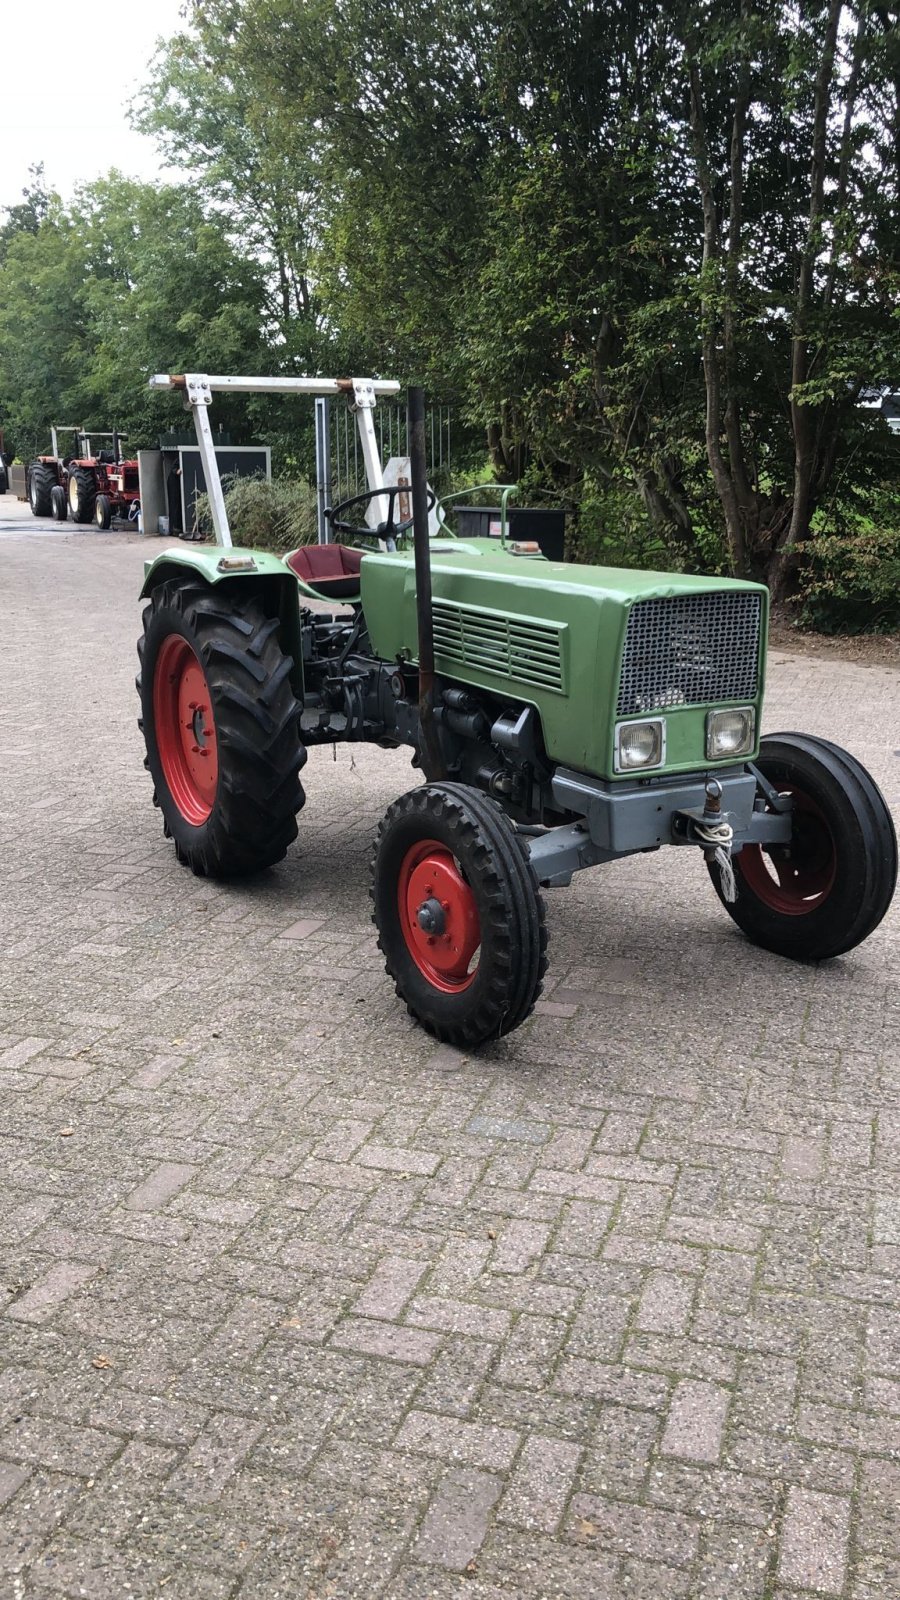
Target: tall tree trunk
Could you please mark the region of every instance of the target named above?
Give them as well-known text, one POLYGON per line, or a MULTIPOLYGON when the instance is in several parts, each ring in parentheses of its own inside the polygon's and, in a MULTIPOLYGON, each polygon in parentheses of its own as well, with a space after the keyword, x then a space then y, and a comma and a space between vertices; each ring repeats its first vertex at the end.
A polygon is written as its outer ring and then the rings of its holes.
POLYGON ((704 236, 702 266, 704 285, 701 301, 702 347, 706 395, 706 414, 705 431, 707 454, 716 490, 724 515, 731 568, 734 574, 742 576, 747 574, 747 550, 742 515, 734 482, 722 454, 721 439, 723 427, 720 366, 717 345, 718 327, 714 299, 709 290, 711 276, 720 256, 718 224, 713 188, 703 105, 699 63, 694 58, 689 65, 690 97, 690 117, 695 161, 703 208, 704 236))
POLYGON ((813 294, 815 261, 820 245, 823 210, 828 121, 837 38, 844 0, 830 0, 822 53, 816 80, 810 179, 810 210, 805 242, 799 270, 792 350, 790 411, 794 443, 793 503, 791 521, 775 555, 769 575, 770 590, 775 601, 783 598, 796 544, 807 531, 810 506, 810 492, 815 464, 815 420, 813 408, 802 399, 798 391, 807 379, 809 367, 809 317, 813 294))
MULTIPOLYGON (((726 291, 723 321, 724 345, 724 367, 726 388, 724 418, 730 470, 746 536, 748 522, 755 509, 755 497, 747 469, 743 445, 738 387, 735 318, 739 297, 739 267, 741 254, 745 137, 751 85, 750 58, 744 45, 740 61, 732 124, 730 147, 730 196, 726 264, 726 291)), ((741 22, 746 25, 751 15, 751 0, 741 0, 741 22)))

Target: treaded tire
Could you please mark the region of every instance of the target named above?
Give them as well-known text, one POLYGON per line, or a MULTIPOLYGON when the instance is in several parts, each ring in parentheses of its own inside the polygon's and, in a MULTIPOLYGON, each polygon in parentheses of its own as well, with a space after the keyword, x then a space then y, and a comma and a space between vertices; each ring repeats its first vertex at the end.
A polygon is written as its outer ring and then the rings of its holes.
POLYGON ((68 515, 68 507, 65 490, 58 484, 54 484, 50 498, 50 515, 56 522, 66 522, 68 515))
POLYGON ((775 887, 761 899, 748 878, 760 883, 757 863, 748 856, 748 865, 742 866, 743 851, 734 857, 737 897, 733 905, 724 900, 718 865, 708 863, 713 885, 728 913, 754 943, 794 960, 817 961, 839 956, 863 942, 882 921, 894 894, 898 865, 897 840, 890 812, 873 778, 851 754, 827 740, 794 732, 765 736, 760 745, 759 770, 778 789, 792 788, 808 798, 831 837, 832 861, 822 880, 831 879, 806 910, 801 903, 788 915, 767 902, 781 897, 775 887))
POLYGON ((547 935, 543 902, 525 842, 499 807, 479 791, 456 782, 431 783, 404 795, 390 806, 379 828, 372 864, 373 919, 387 971, 411 1016, 438 1038, 468 1050, 512 1031, 529 1016, 540 993, 547 964, 547 935), (458 863, 477 908, 481 952, 474 978, 461 991, 448 994, 431 982, 411 949, 402 914, 400 887, 405 862, 416 847, 432 841, 444 846, 458 863))
POLYGON ((212 589, 194 579, 166 582, 155 588, 143 616, 144 632, 137 645, 141 669, 136 681, 142 707, 141 726, 147 749, 146 763, 154 782, 154 802, 162 809, 166 836, 173 838, 178 858, 200 876, 223 878, 253 874, 281 860, 297 834, 296 816, 306 800, 298 774, 308 757, 299 737, 300 706, 290 686, 291 659, 280 650, 277 619, 268 617, 258 597, 231 584, 212 589), (173 638, 186 640, 202 668, 210 696, 217 753, 218 778, 208 817, 197 823, 189 821, 173 795, 160 752, 155 719, 154 681, 162 647, 173 638))
POLYGON ((101 492, 96 498, 94 512, 94 520, 97 527, 102 530, 108 529, 111 524, 111 509, 109 497, 101 492))
POLYGON ((36 462, 30 468, 28 478, 28 495, 32 514, 36 517, 47 517, 51 515, 51 492, 58 481, 56 469, 44 463, 36 462))
POLYGON ((73 520, 81 525, 93 522, 97 495, 97 487, 95 475, 91 469, 72 467, 69 472, 68 489, 68 503, 73 520))

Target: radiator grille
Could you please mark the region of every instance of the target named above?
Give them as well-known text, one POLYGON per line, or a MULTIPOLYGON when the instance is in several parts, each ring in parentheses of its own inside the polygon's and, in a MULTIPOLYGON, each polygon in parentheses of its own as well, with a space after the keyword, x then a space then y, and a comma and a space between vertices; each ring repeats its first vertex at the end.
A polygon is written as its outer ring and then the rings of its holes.
POLYGON ((507 616, 485 609, 436 599, 433 606, 435 652, 439 669, 443 670, 442 663, 481 669, 532 686, 560 693, 566 693, 562 643, 566 626, 523 617, 507 616))
POLYGON ((652 599, 636 603, 629 614, 616 715, 628 716, 679 705, 694 705, 731 700, 753 700, 757 694, 761 612, 761 595, 737 592, 652 599))

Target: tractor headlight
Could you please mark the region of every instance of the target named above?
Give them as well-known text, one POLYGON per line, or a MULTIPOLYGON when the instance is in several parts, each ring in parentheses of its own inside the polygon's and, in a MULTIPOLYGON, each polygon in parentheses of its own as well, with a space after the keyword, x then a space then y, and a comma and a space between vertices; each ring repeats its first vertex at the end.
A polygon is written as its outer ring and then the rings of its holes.
POLYGON ((615 771, 621 772, 658 767, 664 763, 666 748, 666 728, 665 719, 659 718, 618 724, 616 729, 615 748, 615 771))
POLYGON ((748 755, 752 750, 755 742, 755 710, 752 706, 709 712, 706 722, 706 757, 710 760, 720 760, 748 755))

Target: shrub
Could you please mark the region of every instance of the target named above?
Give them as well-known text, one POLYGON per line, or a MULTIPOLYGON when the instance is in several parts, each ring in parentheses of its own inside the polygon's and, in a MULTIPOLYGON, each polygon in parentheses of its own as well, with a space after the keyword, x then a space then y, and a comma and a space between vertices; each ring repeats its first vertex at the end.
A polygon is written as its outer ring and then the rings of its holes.
POLYGON ((804 563, 800 576, 800 591, 796 599, 799 626, 829 634, 890 632, 900 629, 900 527, 874 528, 868 527, 846 536, 821 536, 806 543, 800 550, 804 563))
MULTIPOLYGON (((225 503, 234 544, 283 554, 317 538, 317 504, 315 491, 306 481, 280 478, 268 481, 261 477, 227 476, 223 479, 225 503)), ((198 523, 202 531, 210 535, 212 527, 208 495, 198 495, 196 503, 198 523)))

